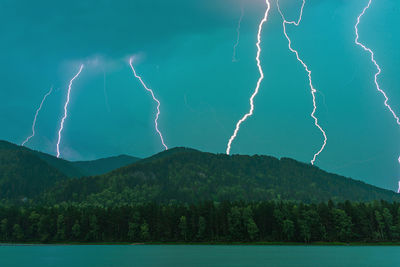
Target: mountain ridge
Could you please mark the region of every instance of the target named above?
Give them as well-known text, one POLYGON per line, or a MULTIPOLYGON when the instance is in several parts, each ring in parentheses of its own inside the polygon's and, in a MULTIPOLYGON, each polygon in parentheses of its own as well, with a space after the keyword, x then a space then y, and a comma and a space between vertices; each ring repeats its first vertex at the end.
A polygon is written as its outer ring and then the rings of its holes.
POLYGON ((71 162, 72 164, 80 169, 85 171, 86 176, 99 175, 107 173, 114 170, 141 160, 140 158, 129 156, 130 155, 120 154, 122 155, 107 157, 94 160, 86 161, 75 161, 71 162))
POLYGON ((308 203, 331 200, 338 201, 369 201, 376 200, 399 201, 400 197, 395 192, 367 184, 361 181, 325 172, 317 167, 288 158, 279 159, 269 156, 258 156, 214 154, 185 148, 179 148, 159 153, 154 156, 121 168, 100 176, 90 177, 63 182, 46 194, 48 198, 60 202, 80 202, 104 205, 114 205, 143 202, 178 202, 191 203, 205 201, 260 201, 277 199, 306 202, 308 203))
MULTIPOLYGON (((29 192, 25 195, 44 203, 78 202, 91 204, 112 205, 151 202, 176 203, 174 202, 191 203, 205 201, 252 201, 279 200, 299 201, 310 203, 330 200, 339 201, 370 201, 375 200, 400 201, 400 196, 393 191, 380 188, 361 181, 326 172, 315 166, 284 157, 280 159, 271 156, 259 155, 237 155, 215 154, 184 147, 180 147, 161 152, 144 159, 140 159, 124 155, 87 162, 71 162, 58 159, 50 155, 6 142, 0 141, 0 184, 7 185, 8 198, 12 198, 13 188, 22 183, 37 188, 26 180, 42 181, 45 186, 32 193, 28 187, 20 187, 29 192), (94 173, 78 179, 73 179, 62 172, 59 165, 64 168, 76 168, 83 173, 88 172, 94 173), (120 162, 108 164, 107 173, 103 168, 107 160, 120 162), (35 177, 27 175, 31 169, 36 169, 35 177), (21 162, 19 165, 11 164, 16 157, 21 162), (13 173, 17 174, 13 185, 13 173), (1 175, 7 170, 8 176, 1 175)), ((24 194, 21 190, 17 190, 15 197, 21 198, 24 194)))
POLYGON ((57 158, 51 155, 22 146, 5 141, 0 140, 0 199, 8 198, 11 199, 19 199, 27 197, 34 197, 55 184, 60 181, 74 178, 78 178, 86 176, 103 174, 125 165, 139 160, 139 158, 124 155, 91 161, 73 162, 57 158), (37 183, 32 183, 32 181, 37 181, 37 183), (43 188, 40 184, 44 185, 43 188))

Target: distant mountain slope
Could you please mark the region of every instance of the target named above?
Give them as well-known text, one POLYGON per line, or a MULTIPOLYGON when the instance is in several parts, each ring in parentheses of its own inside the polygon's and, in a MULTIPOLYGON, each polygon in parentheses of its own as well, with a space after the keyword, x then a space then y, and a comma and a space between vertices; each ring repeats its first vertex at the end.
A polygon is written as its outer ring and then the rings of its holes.
POLYGON ((60 159, 54 156, 38 151, 32 150, 26 147, 24 147, 5 141, 0 141, 0 151, 5 149, 17 151, 23 151, 32 153, 47 163, 51 166, 55 168, 68 177, 79 177, 88 176, 88 174, 83 171, 73 164, 73 163, 63 159, 60 159))
POLYGON ((36 196, 56 183, 67 178, 64 174, 41 159, 29 150, 6 142, 0 142, 0 199, 16 200, 24 198, 31 198, 36 196))
POLYGON ((73 201, 109 205, 124 204, 155 201, 160 202, 196 202, 208 200, 221 201, 227 200, 236 201, 254 201, 276 199, 310 202, 326 201, 330 199, 337 201, 349 200, 356 201, 367 201, 376 200, 399 201, 400 197, 392 191, 386 190, 354 180, 323 171, 316 167, 286 158, 278 159, 266 156, 242 156, 238 155, 230 156, 199 152, 195 150, 178 148, 170 150, 99 177, 90 177, 62 182, 44 195, 44 201, 50 202, 73 201))
POLYGON ((199 152, 201 151, 197 150, 191 148, 181 147, 177 147, 172 149, 166 150, 160 153, 158 153, 147 158, 140 160, 140 163, 152 162, 165 158, 170 157, 176 154, 183 153, 193 152, 194 153, 199 152))
POLYGON ((139 158, 133 157, 127 155, 123 155, 112 157, 104 158, 96 160, 88 161, 79 161, 73 162, 58 158, 51 155, 36 151, 32 151, 42 159, 52 166, 56 168, 69 177, 73 177, 78 178, 86 176, 91 176, 104 174, 116 169, 129 165, 140 160, 139 158))
POLYGON ((73 177, 77 178, 87 176, 91 176, 104 174, 111 171, 131 164, 140 160, 140 158, 124 155, 117 156, 105 158, 89 161, 81 161, 73 162, 69 161, 38 151, 32 150, 28 148, 19 146, 6 141, 0 141, 0 151, 4 149, 13 150, 28 151, 34 154, 46 162, 51 166, 55 168, 68 177, 72 178, 73 177))
POLYGON ((44 153, 37 151, 32 151, 33 153, 46 162, 57 169, 68 177, 71 178, 77 178, 87 176, 91 175, 88 173, 85 170, 81 169, 72 162, 44 153))
POLYGON ((71 164, 80 170, 84 172, 86 176, 91 176, 104 174, 110 172, 114 170, 131 164, 136 162, 140 160, 139 158, 133 157, 126 155, 117 156, 90 161, 85 161, 71 162, 71 164))

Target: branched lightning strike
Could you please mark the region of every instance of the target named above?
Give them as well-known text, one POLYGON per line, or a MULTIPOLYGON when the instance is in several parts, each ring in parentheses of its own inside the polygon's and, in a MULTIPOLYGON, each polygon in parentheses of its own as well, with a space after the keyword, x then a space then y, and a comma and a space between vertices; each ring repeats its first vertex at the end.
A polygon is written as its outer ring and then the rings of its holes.
POLYGON ((84 66, 82 63, 78 72, 70 81, 67 94, 67 99, 64 106, 64 115, 61 121, 60 126, 58 133, 57 150, 57 158, 61 157, 60 156, 60 149, 59 149, 61 141, 62 133, 64 126, 65 121, 68 115, 68 107, 70 100, 70 96, 72 88, 73 83, 76 78, 80 75, 84 67, 84 66))
POLYGON ((258 50, 256 56, 257 66, 259 70, 260 76, 257 83, 255 90, 250 99, 250 109, 248 113, 246 114, 237 122, 235 130, 233 134, 229 140, 227 147, 226 154, 230 154, 231 147, 232 143, 235 139, 240 129, 240 125, 245 121, 246 121, 248 117, 252 116, 254 111, 254 99, 255 97, 258 93, 261 83, 264 79, 264 75, 263 70, 261 64, 260 57, 262 49, 261 48, 261 34, 263 29, 263 25, 268 21, 268 17, 271 5, 270 4, 269 0, 266 0, 267 8, 267 9, 263 18, 260 23, 258 28, 257 41, 256 45, 258 50))
POLYGON ((399 180, 399 185, 397 193, 399 193, 400 195, 400 182, 399 180))
POLYGON ((359 42, 359 35, 358 26, 362 17, 363 17, 366 11, 370 8, 372 1, 373 0, 369 0, 368 5, 363 9, 362 13, 358 16, 356 25, 355 26, 356 37, 355 42, 358 46, 362 47, 365 51, 369 53, 371 57, 371 60, 376 67, 377 69, 374 80, 377 90, 383 95, 385 99, 384 104, 388 109, 389 110, 399 126, 400 126, 400 120, 392 108, 388 103, 389 99, 386 93, 381 89, 379 84, 378 81, 378 77, 381 73, 382 71, 378 63, 376 62, 374 52, 363 44, 359 42))
POLYGON ((238 61, 236 55, 237 54, 236 51, 240 41, 240 35, 241 25, 244 15, 244 9, 242 5, 241 10, 241 14, 238 23, 236 31, 237 33, 236 43, 234 45, 233 49, 233 53, 232 62, 236 62, 238 61))
POLYGON ((137 75, 136 71, 133 66, 133 58, 134 57, 130 58, 130 66, 132 70, 134 75, 140 82, 145 89, 146 90, 150 93, 153 99, 157 104, 157 112, 155 120, 155 128, 157 132, 160 137, 163 147, 164 145, 165 150, 168 150, 168 148, 164 141, 163 135, 162 134, 158 127, 158 119, 160 115, 160 102, 155 96, 153 91, 147 87, 143 80, 142 79, 139 75, 137 75))
MULTIPOLYGON (((397 193, 399 193, 400 195, 400 180, 398 183, 398 189, 397 193)), ((398 160, 400 164, 400 156, 398 159, 398 160)))
POLYGON ((313 166, 317 158, 322 152, 325 148, 327 143, 327 137, 326 133, 322 127, 320 126, 319 121, 315 114, 317 110, 316 95, 317 90, 314 88, 312 80, 312 73, 310 69, 300 57, 298 51, 292 48, 291 40, 286 31, 286 25, 290 24, 298 27, 302 19, 303 12, 305 4, 305 0, 303 0, 298 21, 287 21, 283 13, 280 8, 279 4, 279 0, 277 0, 277 4, 278 10, 283 20, 283 28, 284 34, 288 42, 288 46, 290 51, 296 55, 297 59, 302 65, 305 69, 308 74, 309 84, 311 91, 312 98, 313 104, 313 109, 311 115, 314 121, 315 126, 319 129, 322 134, 324 138, 324 142, 319 151, 315 153, 311 162, 313 166))
MULTIPOLYGON (((375 56, 373 51, 365 45, 363 43, 359 42, 359 33, 358 26, 360 23, 361 18, 365 15, 366 12, 370 7, 372 3, 372 0, 369 0, 369 1, 366 7, 365 6, 361 13, 357 18, 357 21, 355 25, 355 32, 356 36, 355 40, 355 44, 359 46, 365 51, 369 53, 370 55, 371 60, 377 69, 377 72, 375 73, 374 80, 376 88, 383 96, 385 100, 384 104, 386 107, 390 112, 396 121, 397 125, 399 125, 400 127, 400 120, 399 118, 392 108, 389 103, 389 99, 386 93, 381 88, 378 82, 378 78, 382 71, 380 66, 375 59, 375 56)), ((398 193, 400 193, 400 183, 399 181, 399 186, 398 193)), ((400 164, 400 156, 398 159, 400 164)))
POLYGON ((32 134, 24 140, 24 142, 20 145, 25 146, 26 143, 30 141, 29 140, 35 136, 35 128, 37 120, 38 115, 41 110, 46 99, 52 92, 53 90, 53 86, 44 96, 37 110, 36 111, 32 125, 32 134))

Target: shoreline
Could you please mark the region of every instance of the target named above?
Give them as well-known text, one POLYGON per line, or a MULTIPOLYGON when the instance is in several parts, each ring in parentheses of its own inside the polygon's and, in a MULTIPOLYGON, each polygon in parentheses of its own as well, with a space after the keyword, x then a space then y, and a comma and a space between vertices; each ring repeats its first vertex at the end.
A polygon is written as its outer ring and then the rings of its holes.
POLYGON ((43 243, 39 243, 30 242, 26 243, 0 243, 0 247, 3 246, 139 246, 137 245, 145 246, 143 245, 154 246, 166 245, 173 246, 229 246, 400 246, 400 242, 353 242, 349 243, 335 242, 317 242, 307 243, 285 242, 140 242, 136 243, 126 242, 83 242, 43 243))

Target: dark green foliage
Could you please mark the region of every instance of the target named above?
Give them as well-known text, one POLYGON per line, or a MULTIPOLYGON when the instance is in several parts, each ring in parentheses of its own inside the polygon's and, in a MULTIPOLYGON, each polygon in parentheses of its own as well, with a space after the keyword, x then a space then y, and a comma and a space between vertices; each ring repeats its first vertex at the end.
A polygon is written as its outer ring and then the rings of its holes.
POLYGON ((68 177, 71 178, 76 177, 74 178, 82 177, 87 175, 85 171, 74 165, 74 163, 63 159, 58 158, 48 154, 36 151, 30 151, 34 154, 46 162, 51 166, 55 168, 64 174, 68 177))
MULTIPOLYGON (((308 203, 332 200, 336 202, 348 200, 355 201, 369 201, 382 199, 388 201, 400 200, 399 196, 392 191, 382 189, 354 180, 325 172, 316 167, 285 158, 279 160, 275 158, 266 156, 232 156, 211 154, 189 149, 178 148, 167 151, 102 176, 70 180, 61 183, 56 187, 48 192, 42 200, 45 203, 80 202, 110 206, 122 204, 154 202, 163 203, 196 203, 200 201, 261 201, 279 199, 298 201, 308 203)), ((312 215, 303 214, 305 220, 312 215)), ((303 229, 306 238, 307 229, 303 229)))
POLYGON ((129 165, 140 160, 139 158, 133 157, 126 155, 121 155, 119 156, 106 158, 90 161, 85 161, 71 162, 73 166, 83 171, 84 175, 87 176, 99 175, 107 173, 119 168, 129 165))
POLYGON ((114 207, 107 207, 67 204, 49 207, 31 206, 0 206, 0 242, 143 242, 147 241, 160 242, 275 242, 285 241, 292 242, 377 242, 382 241, 391 242, 400 241, 400 224, 399 203, 380 202, 364 203, 313 204, 306 205, 301 203, 268 201, 248 203, 240 202, 229 202, 219 203, 205 202, 194 205, 180 204, 157 204, 153 203, 114 207))
MULTIPOLYGON (((2 155, 2 159, 6 160, 8 154, 11 155, 14 153, 24 153, 24 156, 28 154, 32 157, 36 157, 47 163, 48 165, 57 170, 65 176, 70 178, 104 174, 111 171, 124 166, 131 164, 141 159, 124 155, 96 160, 90 161, 86 161, 72 162, 62 159, 60 159, 51 155, 37 151, 31 150, 25 147, 23 147, 4 141, 0 141, 0 155, 2 155)), ((24 169, 29 169, 30 165, 24 167, 24 169)), ((44 173, 47 170, 43 170, 44 173)), ((1 168, 0 171, 1 174, 1 168)))
POLYGON ((133 163, 138 161, 141 159, 125 155, 100 159, 91 161, 80 161, 72 162, 62 159, 57 158, 53 156, 41 152, 35 151, 31 151, 36 155, 45 161, 50 165, 54 167, 63 173, 70 178, 75 177, 80 177, 98 175, 104 174, 133 163))
POLYGON ((104 173, 138 160, 139 159, 127 156, 113 157, 96 161, 78 162, 71 162, 51 156, 47 154, 35 151, 0 140, 0 199, 4 200, 13 201, 30 200, 40 194, 46 189, 53 187, 58 181, 65 180, 69 177, 80 177, 86 175, 90 175, 104 173))
POLYGON ((399 196, 393 192, 340 176, 327 173, 313 166, 284 158, 280 160, 266 156, 232 156, 203 153, 192 149, 180 148, 172 149, 101 176, 76 179, 66 179, 70 174, 64 175, 59 170, 67 170, 78 175, 76 171, 78 167, 81 172, 102 172, 130 161, 138 159, 123 156, 90 162, 78 162, 74 163, 58 159, 52 156, 0 141, 0 192, 3 199, 14 200, 26 197, 30 199, 37 196, 46 190, 45 194, 36 198, 43 204, 54 204, 64 202, 72 202, 104 205, 109 206, 124 204, 153 202, 164 203, 196 203, 200 201, 260 201, 282 199, 308 203, 332 200, 336 201, 368 201, 382 199, 388 201, 400 200, 399 196))
POLYGON ((382 189, 357 181, 325 172, 315 167, 289 159, 278 159, 265 156, 232 156, 211 154, 183 148, 173 149, 101 176, 76 179, 69 179, 56 168, 38 156, 37 152, 0 141, 0 193, 3 199, 0 209, 0 242, 142 242, 146 241, 197 242, 292 241, 296 242, 333 241, 349 242, 354 241, 400 241, 400 197, 392 191, 382 189))
MULTIPOLYGON (((33 156, 37 157, 45 162, 50 166, 57 170, 63 174, 68 177, 81 177, 85 175, 83 171, 73 165, 73 163, 62 159, 57 159, 59 158, 41 152, 32 150, 25 147, 20 146, 4 141, 0 141, 0 154, 12 153, 21 152, 27 153, 33 156)), ((26 166, 27 169, 30 166, 26 166)))
MULTIPOLYGON (((15 149, 12 147, 8 148, 0 144, 0 198, 3 199, 20 201, 35 197, 46 189, 54 186, 56 182, 66 179, 66 176, 26 149, 15 149)), ((18 226, 16 226, 16 231, 18 230, 18 226)))

